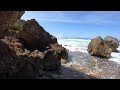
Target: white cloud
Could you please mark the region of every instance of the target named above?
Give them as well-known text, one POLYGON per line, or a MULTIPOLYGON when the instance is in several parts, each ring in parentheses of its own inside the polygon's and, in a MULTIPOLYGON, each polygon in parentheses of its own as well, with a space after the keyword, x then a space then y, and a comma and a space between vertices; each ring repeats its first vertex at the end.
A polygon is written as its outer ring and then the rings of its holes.
POLYGON ((86 23, 91 24, 115 24, 120 23, 120 11, 26 11, 25 15, 23 15, 22 19, 28 20, 29 19, 33 19, 33 18, 37 20, 38 21, 54 22, 59 22, 74 23, 83 23, 88 24, 86 23))

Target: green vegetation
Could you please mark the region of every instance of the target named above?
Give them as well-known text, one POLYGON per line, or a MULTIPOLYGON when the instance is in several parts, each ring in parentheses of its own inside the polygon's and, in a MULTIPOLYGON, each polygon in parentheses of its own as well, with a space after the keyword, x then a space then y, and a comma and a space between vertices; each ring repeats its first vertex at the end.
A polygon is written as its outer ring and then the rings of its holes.
POLYGON ((10 27, 10 31, 11 33, 15 33, 21 30, 22 30, 23 26, 26 22, 25 20, 19 19, 19 21, 18 19, 14 25, 10 27))

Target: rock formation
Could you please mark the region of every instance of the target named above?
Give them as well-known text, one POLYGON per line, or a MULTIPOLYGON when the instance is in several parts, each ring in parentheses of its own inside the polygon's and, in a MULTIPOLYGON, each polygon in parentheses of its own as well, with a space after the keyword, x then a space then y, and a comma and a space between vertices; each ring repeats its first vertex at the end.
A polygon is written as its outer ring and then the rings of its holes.
POLYGON ((21 17, 24 13, 24 11, 0 11, 0 38, 3 38, 7 33, 8 35, 9 27, 12 26, 18 19, 22 18, 21 17))
POLYGON ((88 46, 88 50, 87 50, 90 55, 96 56, 109 58, 111 54, 112 50, 108 47, 104 40, 99 36, 97 37, 90 42, 88 46))
MULTIPOLYGON (((6 45, 6 48, 1 47, 0 49, 2 50, 1 53, 2 51, 1 57, 0 55, 3 65, 5 66, 0 66, 6 68, 7 70, 7 66, 11 67, 11 69, 13 65, 14 68, 13 69, 14 72, 12 72, 8 70, 9 71, 5 73, 7 73, 11 72, 13 74, 10 76, 7 77, 12 78, 12 76, 13 75, 16 75, 14 76, 15 80, 17 78, 25 79, 23 78, 28 79, 35 78, 39 77, 40 72, 39 71, 43 72, 45 69, 45 71, 47 70, 51 71, 49 70, 55 70, 60 69, 61 63, 61 59, 65 59, 66 61, 67 57, 67 50, 61 46, 57 45, 59 44, 54 44, 50 45, 48 49, 43 52, 41 52, 38 50, 33 50, 35 51, 28 50, 25 48, 24 47, 20 41, 20 40, 13 37, 7 37, 4 39, 2 39, 2 43, 6 44, 0 46, 4 46, 6 45), (11 66, 9 63, 13 63, 14 64, 11 66), (4 59, 7 63, 7 64, 3 61, 4 59), (66 55, 63 55, 64 54, 66 55)), ((2 73, 3 75, 1 76, 5 76, 4 77, 6 76, 2 73)), ((3 69, 1 67, 1 72, 2 70, 3 69)))
POLYGON ((20 32, 16 34, 16 37, 11 36, 13 35, 7 36, 2 34, 5 32, 5 29, 10 30, 9 29, 9 25, 10 25, 16 21, 21 15, 22 17, 23 12, 12 12, 14 13, 7 11, 9 12, 0 12, 1 19, 0 20, 1 26, 0 27, 2 27, 6 28, 1 30, 1 37, 5 37, 4 36, 6 37, 0 40, 0 79, 37 79, 43 75, 44 73, 44 71, 48 71, 60 69, 61 65, 61 59, 63 59, 67 60, 67 50, 57 43, 57 39, 44 30, 35 20, 31 20, 27 21, 20 32), (4 25, 2 22, 2 18, 4 18, 4 16, 6 17, 4 23, 4 25), (9 16, 12 15, 14 16, 9 16), (7 26, 6 24, 7 22, 7 26), (3 24, 3 26, 2 25, 3 24))
POLYGON ((119 42, 117 38, 109 36, 108 36, 104 38, 105 43, 110 47, 108 48, 111 48, 113 52, 118 51, 116 49, 118 48, 119 44, 119 42))
POLYGON ((13 35, 21 30, 22 30, 23 26, 26 22, 26 21, 22 19, 18 19, 14 24, 13 26, 10 26, 9 34, 10 33, 9 35, 13 36, 13 35))
POLYGON ((22 29, 19 33, 17 33, 16 37, 21 40, 23 41, 24 46, 30 49, 37 49, 41 50, 50 44, 54 44, 57 43, 57 39, 53 36, 51 35, 43 29, 44 28, 40 26, 35 20, 36 19, 31 19, 33 20, 28 20, 23 27, 23 31, 22 29))
POLYGON ((59 59, 63 59, 67 60, 68 56, 67 49, 66 50, 63 46, 62 48, 62 45, 56 44, 52 44, 51 43, 50 48, 56 51, 57 54, 58 52, 58 59, 61 60, 59 59))

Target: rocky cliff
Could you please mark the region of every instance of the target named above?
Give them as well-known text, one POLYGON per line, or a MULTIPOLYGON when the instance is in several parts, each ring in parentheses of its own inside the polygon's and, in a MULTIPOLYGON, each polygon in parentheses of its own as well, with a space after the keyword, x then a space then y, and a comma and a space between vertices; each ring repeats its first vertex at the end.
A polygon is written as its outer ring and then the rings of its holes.
POLYGON ((43 75, 44 75, 44 71, 48 71, 60 69, 61 65, 61 59, 63 59, 67 60, 67 50, 57 43, 57 39, 44 30, 34 19, 30 20, 27 21, 20 32, 16 33, 15 37, 11 36, 7 36, 3 33, 9 33, 9 26, 13 25, 15 21, 21 17, 23 15, 24 11, 0 11, 0 15, 1 33, 0 32, 1 36, 0 37, 2 38, 0 41, 0 79, 37 79, 43 75), (64 53, 65 55, 62 54, 64 53), (4 37, 6 38, 3 38, 4 37))
POLYGON ((19 18, 20 20, 21 16, 26 12, 22 11, 0 11, 0 38, 3 38, 7 33, 8 35, 9 27, 12 26, 19 18))

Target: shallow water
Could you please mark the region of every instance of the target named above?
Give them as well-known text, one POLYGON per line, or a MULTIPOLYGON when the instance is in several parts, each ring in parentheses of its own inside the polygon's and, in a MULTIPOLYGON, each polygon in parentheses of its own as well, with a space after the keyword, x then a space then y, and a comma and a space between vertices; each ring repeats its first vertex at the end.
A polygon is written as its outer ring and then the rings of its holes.
POLYGON ((55 79, 120 79, 120 64, 116 63, 117 62, 109 61, 108 59, 93 57, 94 56, 89 56, 88 54, 77 51, 78 52, 74 51, 76 52, 69 52, 69 63, 65 64, 62 64, 61 69, 56 72, 47 72, 45 76, 41 77, 43 78, 52 79, 50 78, 55 79))
POLYGON ((79 71, 82 71, 88 75, 91 75, 97 78, 104 79, 120 79, 120 47, 116 50, 118 50, 118 52, 114 52, 111 54, 111 58, 109 59, 100 58, 94 57, 89 55, 87 51, 87 47, 91 40, 77 39, 60 39, 62 40, 58 40, 59 44, 61 44, 61 45, 69 50, 68 55, 69 53, 69 63, 72 67, 73 68, 79 71))
POLYGON ((106 79, 120 79, 120 64, 116 63, 117 62, 110 61, 107 59, 94 57, 89 55, 88 54, 77 51, 78 52, 69 52, 69 63, 74 66, 74 65, 78 65, 79 67, 79 69, 83 70, 86 74, 91 75, 97 78, 106 79))
MULTIPOLYGON (((91 40, 79 39, 62 39, 58 40, 58 43, 62 45, 62 46, 66 48, 70 51, 73 52, 78 51, 88 54, 87 50, 88 48, 88 44, 89 44, 91 40)), ((119 65, 120 63, 120 46, 117 48, 118 52, 112 52, 111 55, 111 59, 110 57, 109 61, 113 61, 118 63, 119 65)), ((77 56, 73 58, 73 63, 75 63, 75 58, 83 57, 82 56, 78 56, 78 57, 77 56)), ((84 54, 83 56, 84 57, 84 54)))

